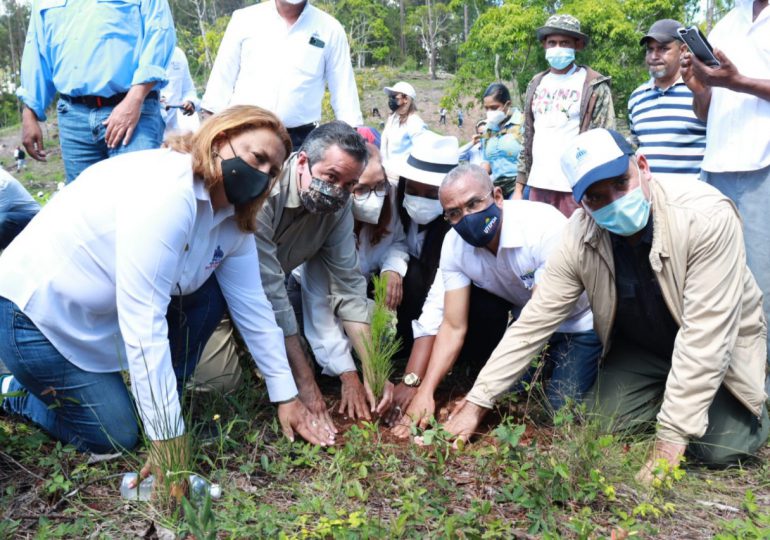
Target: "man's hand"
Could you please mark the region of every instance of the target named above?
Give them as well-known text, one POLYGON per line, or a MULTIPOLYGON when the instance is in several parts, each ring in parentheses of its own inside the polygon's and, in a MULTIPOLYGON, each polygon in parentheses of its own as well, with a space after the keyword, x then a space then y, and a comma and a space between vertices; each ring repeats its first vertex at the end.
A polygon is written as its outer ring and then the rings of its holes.
POLYGON ((723 87, 731 89, 735 89, 739 85, 741 74, 735 66, 720 49, 714 49, 714 54, 721 64, 719 67, 712 67, 708 66, 699 60, 696 56, 686 52, 682 56, 689 54, 689 65, 696 79, 704 85, 714 87, 723 87))
POLYGON ((391 406, 385 415, 385 423, 390 426, 394 426, 403 416, 413 398, 417 391, 417 387, 411 387, 406 385, 402 382, 395 386, 392 402, 391 406))
POLYGON ((327 407, 320 390, 314 380, 304 383, 298 382, 299 397, 302 403, 313 417, 313 420, 317 422, 319 426, 333 438, 337 431, 329 414, 327 407))
MULTIPOLYGON (((151 474, 154 474, 153 494, 156 494, 160 486, 164 485, 164 475, 166 471, 182 472, 188 469, 188 443, 187 434, 172 439, 153 441, 150 450, 148 457, 138 476, 129 487, 133 489, 151 474)), ((185 474, 181 474, 169 484, 169 496, 179 502, 187 492, 187 482, 185 474)))
POLYGON ((396 426, 392 430, 395 437, 402 438, 407 438, 410 434, 410 427, 412 423, 416 423, 420 429, 426 428, 431 417, 435 412, 435 403, 432 392, 425 392, 422 386, 414 396, 405 414, 396 426))
POLYGON ((383 394, 379 404, 376 403, 376 398, 367 381, 365 380, 364 385, 366 393, 372 412, 375 412, 381 416, 391 405, 393 397, 393 390, 394 386, 392 382, 386 381, 383 390, 383 394))
POLYGON ((102 124, 106 126, 105 141, 109 148, 114 148, 121 144, 126 145, 130 142, 136 126, 140 118, 142 106, 145 98, 153 88, 155 83, 144 83, 134 85, 130 88, 125 97, 119 104, 114 107, 110 115, 102 124))
POLYGON ((686 449, 686 445, 657 439, 651 455, 645 464, 640 470, 635 477, 638 482, 645 485, 650 485, 656 476, 656 470, 659 466, 659 460, 663 460, 669 464, 671 468, 676 467, 682 461, 684 453, 686 449))
POLYGON ((181 105, 182 114, 186 116, 190 116, 194 114, 195 110, 195 106, 194 105, 191 101, 187 100, 181 105))
POLYGON ((22 143, 29 155, 34 159, 40 161, 46 161, 46 155, 43 149, 43 135, 36 114, 29 107, 24 107, 22 114, 22 143))
POLYGON ((486 409, 463 399, 458 403, 450 414, 448 420, 443 427, 454 439, 453 447, 458 448, 458 440, 462 440, 465 444, 475 434, 481 421, 488 411, 486 409))
POLYGON ((284 435, 293 442, 295 432, 297 433, 309 443, 324 446, 334 444, 335 439, 334 434, 329 432, 315 416, 311 414, 299 399, 295 399, 289 402, 278 405, 278 418, 284 435))
POLYGON ((710 91, 709 87, 704 82, 698 78, 694 69, 693 68, 694 55, 689 52, 685 52, 680 55, 680 74, 687 87, 696 95, 705 93, 710 91))
MULTIPOLYGON (((367 404, 367 393, 358 376, 358 371, 351 371, 340 374, 341 385, 341 400, 338 412, 356 420, 360 419, 371 420, 370 408, 367 404)), ((370 404, 374 401, 372 397, 370 404)), ((372 410, 374 405, 371 405, 372 410)))
POLYGON ((394 271, 385 271, 380 274, 386 278, 387 288, 386 300, 385 301, 387 307, 392 310, 396 310, 402 301, 403 291, 403 280, 401 275, 394 271))

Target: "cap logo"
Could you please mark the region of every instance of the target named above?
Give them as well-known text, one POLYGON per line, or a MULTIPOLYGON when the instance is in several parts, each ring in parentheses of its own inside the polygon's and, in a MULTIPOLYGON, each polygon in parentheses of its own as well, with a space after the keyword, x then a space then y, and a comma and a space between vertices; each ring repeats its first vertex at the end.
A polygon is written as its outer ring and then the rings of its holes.
POLYGON ((577 146, 577 150, 575 156, 576 161, 581 161, 588 153, 585 149, 578 147, 577 146))

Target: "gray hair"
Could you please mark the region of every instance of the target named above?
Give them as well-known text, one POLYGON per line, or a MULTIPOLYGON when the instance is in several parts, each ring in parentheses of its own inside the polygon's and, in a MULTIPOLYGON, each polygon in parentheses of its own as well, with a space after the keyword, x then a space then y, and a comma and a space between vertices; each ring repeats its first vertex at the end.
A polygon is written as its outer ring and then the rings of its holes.
POLYGON ((308 134, 300 149, 306 153, 312 164, 323 161, 327 149, 335 145, 355 160, 365 166, 368 161, 368 152, 364 138, 353 128, 344 122, 336 120, 319 126, 308 134))
POLYGON ((469 178, 486 190, 493 191, 494 185, 489 175, 484 169, 477 165, 468 163, 464 163, 456 167, 449 172, 443 180, 439 189, 439 193, 459 181, 469 178))

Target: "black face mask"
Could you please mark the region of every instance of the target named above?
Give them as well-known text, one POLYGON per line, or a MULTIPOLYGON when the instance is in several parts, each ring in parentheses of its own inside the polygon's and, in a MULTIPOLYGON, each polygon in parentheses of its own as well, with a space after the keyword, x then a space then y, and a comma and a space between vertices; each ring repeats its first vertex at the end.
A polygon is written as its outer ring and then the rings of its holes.
POLYGON ((388 99, 388 106, 391 111, 394 112, 398 109, 400 105, 399 105, 397 97, 393 95, 391 95, 388 99))
MULTIPOLYGON (((271 176, 253 167, 237 155, 228 159, 222 159, 221 168, 225 193, 228 201, 235 206, 247 204, 261 196, 270 184, 271 176)), ((228 143, 235 154, 234 150, 229 140, 228 143)))

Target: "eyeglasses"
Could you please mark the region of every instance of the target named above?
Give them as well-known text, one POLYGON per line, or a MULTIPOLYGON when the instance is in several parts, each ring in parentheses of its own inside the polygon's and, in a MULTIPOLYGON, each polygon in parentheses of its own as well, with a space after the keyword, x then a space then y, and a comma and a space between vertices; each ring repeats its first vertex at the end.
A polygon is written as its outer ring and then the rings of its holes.
POLYGON ((472 214, 480 211, 484 209, 483 206, 484 201, 490 197, 493 193, 493 191, 491 191, 482 197, 473 197, 461 207, 448 209, 444 212, 443 216, 446 221, 452 225, 456 224, 467 214, 472 214))
POLYGON ((368 199, 372 192, 379 197, 385 197, 389 191, 389 185, 387 180, 383 180, 374 186, 374 188, 368 185, 360 184, 356 184, 352 191, 353 196, 355 200, 362 201, 368 199))

